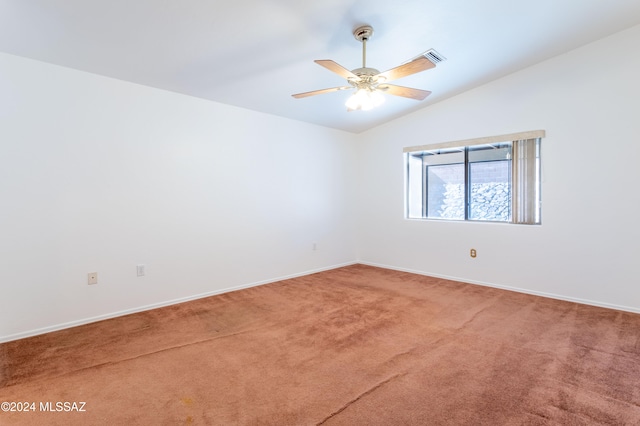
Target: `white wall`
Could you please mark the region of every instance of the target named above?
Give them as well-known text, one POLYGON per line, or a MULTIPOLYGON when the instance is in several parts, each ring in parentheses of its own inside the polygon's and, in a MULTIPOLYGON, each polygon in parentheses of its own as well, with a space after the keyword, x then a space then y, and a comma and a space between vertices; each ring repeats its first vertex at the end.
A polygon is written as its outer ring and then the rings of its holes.
POLYGON ((355 145, 353 135, 8 55, 0 54, 0 317, 0 342, 178 300, 355 262, 353 208, 355 145), (99 273, 99 285, 87 286, 87 272, 99 273), (135 264, 146 264, 147 276, 137 279, 135 264))
POLYGON ((442 102, 359 135, 360 171, 358 226, 359 258, 362 262, 519 290, 640 312, 640 294, 637 265, 640 254, 640 115, 640 25, 632 28, 442 102), (546 129, 547 137, 542 141, 543 183, 543 224, 538 226, 403 220, 403 147, 538 129, 546 129), (476 248, 479 256, 473 260, 469 255, 470 248, 476 248))
POLYGON ((185 299, 359 261, 396 268, 640 312, 640 296, 634 264, 639 251, 640 169, 640 81, 639 26, 440 103, 358 136, 2 54, 0 67, 0 342, 185 299), (404 220, 403 215, 403 174, 402 147, 538 129, 548 131, 543 143, 543 226, 404 220), (99 285, 87 286, 87 272, 99 272, 99 285), (147 264, 147 277, 135 277, 135 264, 147 264), (479 251, 476 260, 468 256, 472 247, 479 251))

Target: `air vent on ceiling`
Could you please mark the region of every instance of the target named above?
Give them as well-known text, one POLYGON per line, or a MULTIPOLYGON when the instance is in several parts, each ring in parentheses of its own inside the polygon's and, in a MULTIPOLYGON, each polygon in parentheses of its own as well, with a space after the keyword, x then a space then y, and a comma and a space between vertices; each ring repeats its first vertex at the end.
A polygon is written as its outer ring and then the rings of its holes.
POLYGON ((432 63, 437 64, 446 60, 446 58, 433 49, 429 49, 429 50, 425 52, 420 56, 424 56, 432 62, 432 63))
POLYGON ((413 58, 404 62, 403 63, 403 64, 408 63, 422 57, 425 57, 434 64, 436 64, 436 65, 441 62, 446 61, 446 58, 442 55, 433 49, 430 49, 413 58))

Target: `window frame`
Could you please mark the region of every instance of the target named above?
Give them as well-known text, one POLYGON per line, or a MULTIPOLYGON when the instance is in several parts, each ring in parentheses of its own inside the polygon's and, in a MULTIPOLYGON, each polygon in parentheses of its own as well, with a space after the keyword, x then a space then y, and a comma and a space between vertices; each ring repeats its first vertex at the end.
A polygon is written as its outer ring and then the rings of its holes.
MULTIPOLYGON (((403 148, 405 169, 405 188, 404 192, 405 208, 404 215, 405 219, 417 220, 512 224, 542 225, 542 200, 541 141, 546 135, 544 130, 531 131, 465 140, 439 143, 403 148), (416 215, 417 206, 412 205, 412 198, 418 192, 411 188, 412 175, 410 157, 419 158, 411 153, 445 150, 450 149, 462 150, 464 154, 463 163, 449 163, 453 164, 462 164, 464 169, 464 218, 458 218, 428 217, 429 208, 428 203, 428 168, 433 166, 426 165, 421 160, 421 193, 420 204, 421 216, 416 215), (482 145, 494 145, 500 143, 510 143, 509 174, 509 220, 499 220, 471 219, 472 202, 472 186, 470 172, 469 148, 482 145), (533 146, 534 155, 520 159, 514 157, 519 152, 524 152, 523 147, 533 146), (516 171, 521 170, 524 161, 524 166, 535 169, 533 177, 529 176, 516 175, 516 171), (516 208, 524 204, 533 206, 523 216, 521 211, 516 212, 516 208), (522 193, 523 185, 527 190, 522 193)), ((487 162, 496 161, 508 161, 506 160, 487 160, 487 162)), ((530 153, 532 148, 527 148, 530 153)))

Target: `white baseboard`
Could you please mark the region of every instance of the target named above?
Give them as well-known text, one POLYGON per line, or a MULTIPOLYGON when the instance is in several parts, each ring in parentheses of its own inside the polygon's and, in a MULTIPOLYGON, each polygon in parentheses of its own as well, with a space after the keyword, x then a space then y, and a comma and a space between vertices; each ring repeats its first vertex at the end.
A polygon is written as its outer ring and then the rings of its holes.
POLYGON ((376 267, 427 276, 461 282, 512 291, 527 294, 576 303, 622 311, 636 313, 640 313, 640 309, 632 307, 613 304, 585 299, 577 298, 551 293, 542 292, 520 288, 473 280, 452 276, 436 274, 404 268, 371 262, 359 261, 357 263, 376 267))
POLYGON ((222 289, 158 303, 143 306, 102 315, 54 325, 5 336, 0 336, 0 343, 12 341, 82 325, 126 315, 164 307, 212 296, 289 279, 313 274, 356 264, 360 264, 404 272, 478 285, 560 300, 633 313, 640 313, 640 309, 590 300, 549 293, 490 283, 458 277, 431 273, 372 262, 360 261, 354 261, 275 278, 222 289))
POLYGON ((298 273, 232 287, 194 295, 139 307, 83 319, 54 325, 5 336, 0 336, 0 343, 12 341, 82 325, 126 315, 155 309, 186 302, 207 297, 239 290, 285 280, 352 265, 358 263, 353 261, 298 273))

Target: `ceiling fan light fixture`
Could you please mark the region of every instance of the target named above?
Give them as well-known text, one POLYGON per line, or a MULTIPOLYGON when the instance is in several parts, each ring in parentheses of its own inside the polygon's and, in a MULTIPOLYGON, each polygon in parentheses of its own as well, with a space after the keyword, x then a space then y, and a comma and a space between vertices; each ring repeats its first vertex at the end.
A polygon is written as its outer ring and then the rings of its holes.
POLYGON ((370 89, 360 88, 346 101, 345 106, 350 110, 360 110, 367 111, 372 109, 384 103, 385 99, 383 95, 379 92, 374 89, 370 89))

